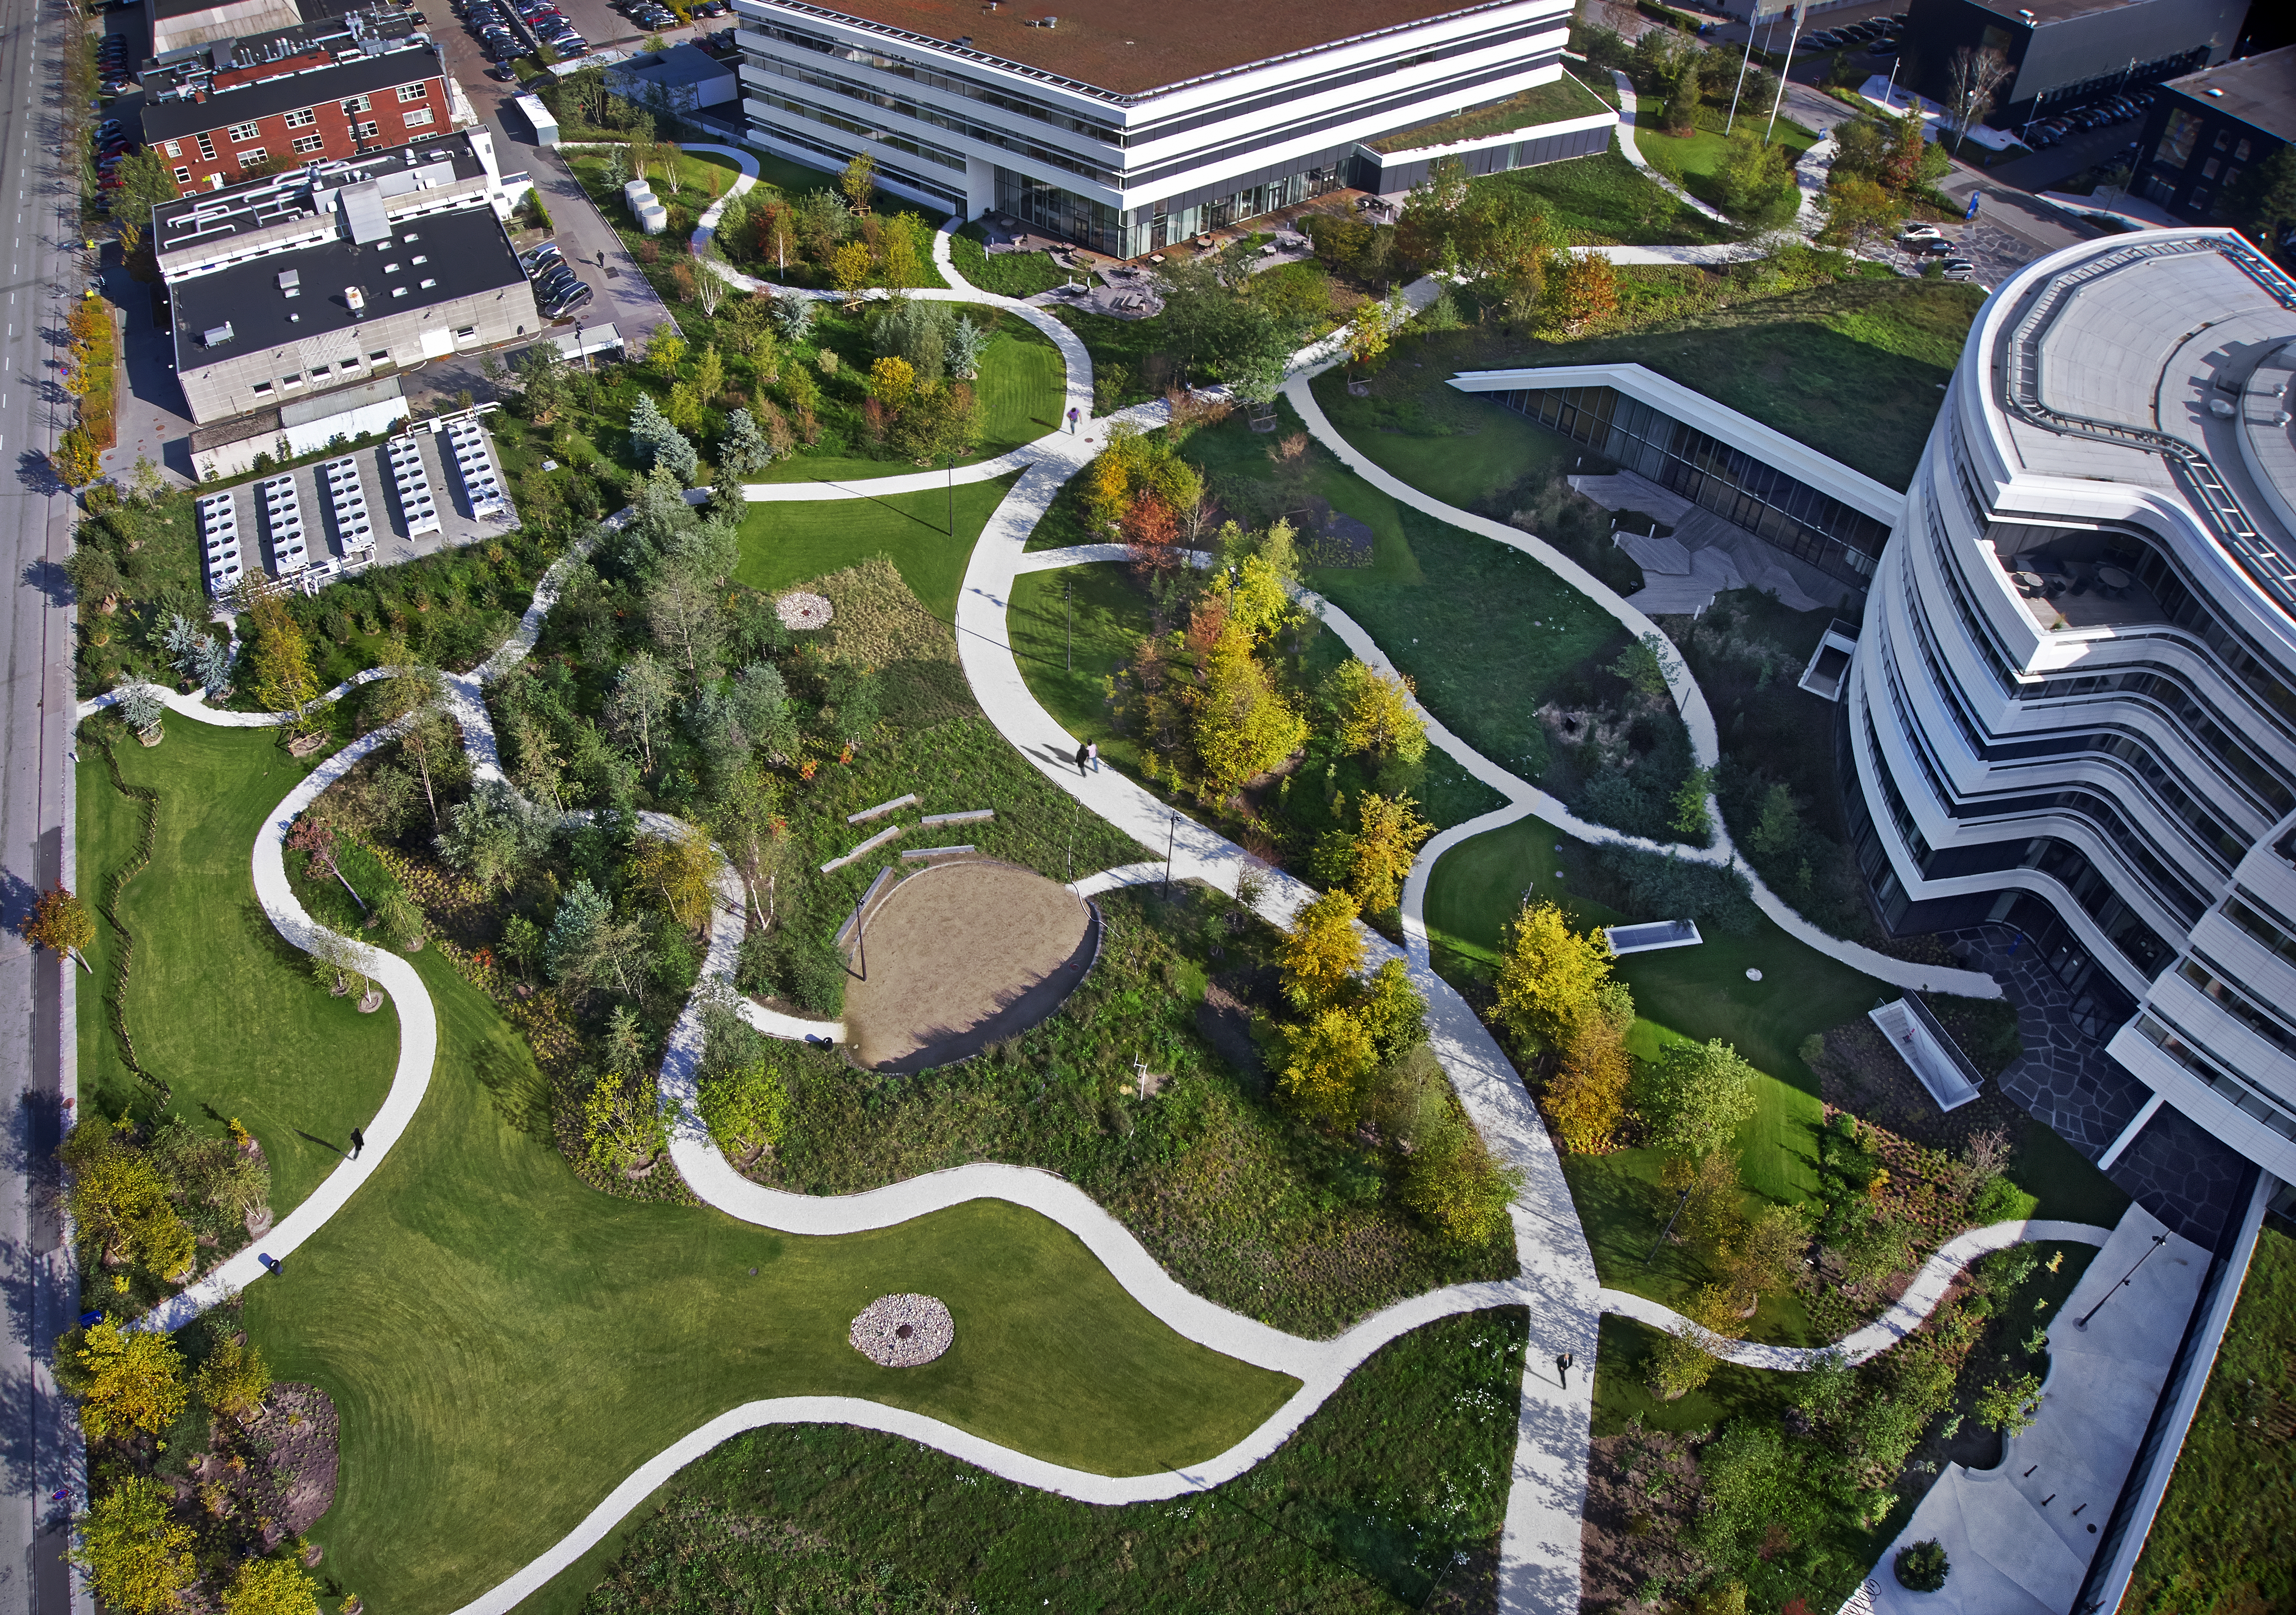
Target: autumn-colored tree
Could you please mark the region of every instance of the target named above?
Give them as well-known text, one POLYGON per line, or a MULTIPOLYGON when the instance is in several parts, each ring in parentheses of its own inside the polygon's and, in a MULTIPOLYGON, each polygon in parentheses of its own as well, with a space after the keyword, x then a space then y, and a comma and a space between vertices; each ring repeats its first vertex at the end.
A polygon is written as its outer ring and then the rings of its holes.
POLYGON ((1508 1206, 1521 1191, 1524 1178, 1518 1170, 1501 1166, 1447 1094, 1442 1122, 1423 1129, 1407 1164, 1401 1195, 1404 1203, 1452 1242, 1464 1244, 1480 1243, 1495 1238, 1508 1226, 1508 1206))
POLYGON ((1203 662, 1203 684, 1193 693, 1193 739, 1208 798, 1225 800, 1247 781, 1276 767, 1306 742, 1308 726, 1289 701, 1276 689, 1268 669, 1253 656, 1250 632, 1232 617, 1203 662))
POLYGON ((867 214, 874 187, 875 161, 868 153, 857 153, 840 174, 836 184, 856 215, 867 214))
POLYGON ((656 325, 650 336, 645 351, 646 362, 666 383, 677 381, 687 348, 685 340, 667 321, 656 325))
POLYGON ((71 959, 88 969, 81 952, 94 940, 94 925, 83 902, 60 882, 40 896, 19 923, 20 933, 30 943, 71 959))
POLYGON ((931 256, 926 230, 914 214, 904 213, 886 220, 882 243, 884 283, 890 288, 906 289, 921 286, 925 281, 924 265, 931 256))
POLYGON ((71 1176, 67 1203, 81 1236, 94 1240, 105 1257, 113 1261, 137 1261, 163 1277, 173 1277, 190 1266, 194 1254, 193 1234, 173 1208, 167 1181, 149 1155, 130 1144, 122 1129, 93 1119, 74 1128, 59 1152, 71 1176))
POLYGON ((915 392, 917 380, 915 371, 907 360, 896 355, 876 358, 871 366, 869 382, 871 393, 890 411, 897 413, 908 405, 915 392))
POLYGON ((293 713, 297 728, 303 725, 307 707, 322 691, 312 668, 307 638, 278 594, 258 594, 246 611, 253 628, 254 644, 252 653, 257 699, 266 709, 293 713))
POLYGON ((1608 258, 1596 251, 1586 250, 1571 254, 1569 262, 1552 281, 1550 290, 1555 317, 1564 333, 1577 333, 1615 315, 1620 302, 1615 273, 1608 258))
POLYGON ((1367 1027, 1349 1009, 1332 1004, 1313 1012, 1304 1025, 1284 1029, 1284 1060, 1277 1082, 1289 1103, 1328 1127, 1343 1129, 1353 1126, 1365 1084, 1378 1064, 1376 1049, 1367 1027))
POLYGON ((1632 1064, 1624 1045, 1599 1015, 1579 1023, 1564 1046, 1561 1062, 1540 1100, 1540 1107, 1568 1152, 1599 1153, 1611 1148, 1622 1118, 1632 1064))
POLYGON ((857 307, 861 300, 861 294, 869 285, 873 267, 873 257, 865 242, 849 241, 836 248, 830 256, 829 267, 832 283, 844 299, 847 308, 857 307))
POLYGON ((1685 1315, 1652 1351, 1648 1361, 1651 1388, 1664 1400, 1673 1401, 1704 1385, 1718 1365, 1720 1353, 1744 1333, 1744 1322, 1738 1316, 1738 1306, 1724 1285, 1704 1285, 1693 1299, 1685 1315))
POLYGON ((101 453, 85 430, 74 426, 62 433, 49 455, 52 469, 67 488, 80 488, 94 482, 101 473, 101 453))
POLYGON ((1361 910, 1355 898, 1342 890, 1323 893, 1299 911, 1290 930, 1276 947, 1283 994, 1296 1007, 1309 1012, 1339 1001, 1363 964, 1364 945, 1355 925, 1361 910))
POLYGON ((1272 524, 1262 549, 1248 554, 1238 564, 1232 586, 1225 577, 1216 580, 1215 586, 1224 588, 1230 595, 1230 609, 1257 644, 1265 644, 1287 622, 1292 620, 1298 612, 1286 586, 1288 580, 1278 554, 1268 553, 1274 549, 1288 554, 1292 533, 1287 524, 1279 520, 1272 524))
POLYGON ((724 389, 725 374, 723 360, 714 342, 705 344, 696 360, 693 382, 697 394, 705 403, 716 398, 724 389))
POLYGON ((1151 492, 1131 501, 1119 521, 1130 563, 1143 578, 1169 574, 1180 567, 1182 558, 1178 545, 1178 526, 1171 508, 1151 492))
POLYGON ((796 239, 791 210, 784 201, 774 201, 763 204, 753 214, 756 252, 760 258, 772 262, 779 274, 786 275, 789 253, 796 239))
POLYGON ((718 859, 704 832, 687 826, 669 837, 642 836, 627 864, 626 873, 633 884, 657 891, 676 922, 692 930, 703 923, 712 910, 718 859))
POLYGON ((179 1596, 195 1582, 198 1571, 190 1549, 194 1533, 174 1517, 172 1489, 154 1477, 130 1474, 112 1486, 77 1521, 78 1535, 69 1553, 71 1562, 87 1570, 95 1593, 108 1609, 127 1615, 160 1615, 176 1609, 179 1596))
POLYGON ((1358 828, 1350 839, 1349 887, 1368 913, 1382 913, 1397 907, 1418 847, 1435 832, 1433 825, 1415 814, 1416 801, 1408 795, 1388 799, 1368 791, 1357 797, 1356 806, 1358 828))
POLYGON ((1758 1305, 1762 1298, 1789 1290, 1800 1273, 1810 1234, 1808 1208, 1802 1205, 1770 1205, 1745 1222, 1735 1237, 1724 1244, 1718 1262, 1726 1284, 1742 1310, 1758 1305))
POLYGON ((787 1086, 783 1075, 762 1059, 747 1066, 704 1078, 698 1086, 698 1109, 713 1138, 728 1155, 751 1157, 779 1144, 785 1131, 790 1101, 787 1086))
POLYGON ((2041 1387, 2038 1378, 2030 1373, 1988 1383, 1979 1394, 1974 1412, 1978 1423, 2008 1436, 2022 1433, 2037 1421, 2041 1399, 2041 1387))
POLYGON ((1426 1040, 1427 1003, 1413 985, 1403 960, 1390 958, 1374 971, 1349 1009, 1371 1037, 1380 1062, 1390 1063, 1426 1040))
POLYGON ((318 1615, 318 1585, 293 1561, 250 1559, 242 1562, 220 1598, 225 1615, 318 1615))
POLYGON ((1368 753, 1414 764, 1424 758, 1427 744, 1424 720, 1413 706, 1411 681, 1400 676, 1382 673, 1352 657, 1334 669, 1322 685, 1322 694, 1333 710, 1336 740, 1348 755, 1368 753))
POLYGON ((242 1343, 235 1334, 226 1336, 194 1373, 193 1385, 201 1402, 214 1414, 234 1420, 247 1420, 259 1408, 273 1382, 266 1363, 258 1347, 242 1343))
POLYGON ((99 1440, 139 1431, 154 1435, 166 1430, 180 1414, 188 1398, 180 1357, 172 1337, 158 1331, 124 1332, 116 1319, 108 1316, 86 1329, 70 1352, 63 1377, 67 1390, 81 1400, 81 1425, 90 1439, 99 1440))
POLYGON ((1564 1049, 1580 1027, 1600 1012, 1602 993, 1611 970, 1608 945, 1598 932, 1573 933, 1561 909, 1549 900, 1527 906, 1512 926, 1497 982, 1498 1006, 1502 1019, 1517 1037, 1539 1049, 1564 1049))

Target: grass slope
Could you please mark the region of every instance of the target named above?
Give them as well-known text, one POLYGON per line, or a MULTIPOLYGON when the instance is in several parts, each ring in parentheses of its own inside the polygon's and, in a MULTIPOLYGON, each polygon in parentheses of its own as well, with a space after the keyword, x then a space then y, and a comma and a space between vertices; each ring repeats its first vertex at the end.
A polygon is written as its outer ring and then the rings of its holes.
POLYGON ((1516 169, 1474 182, 1480 185, 1508 187, 1523 194, 1576 244, 1627 243, 1657 245, 1710 244, 1734 239, 1734 233, 1674 198, 1624 157, 1615 133, 1607 151, 1594 155, 1516 169))
MULTIPOLYGON (((1335 368, 1313 382, 1316 398, 1330 420, 1353 447, 1382 469, 1444 503, 1469 511, 1534 475, 1541 480, 1578 447, 1484 395, 1464 393, 1447 385, 1448 373, 1414 391, 1408 411, 1397 411, 1378 398, 1356 399, 1346 392, 1344 372, 1335 368)), ((1406 359, 1402 363, 1424 375, 1426 362, 1406 359)))
MULTIPOLYGON (((1119 1508, 1095 1508, 1009 1484, 891 1437, 822 1427, 766 1431, 731 1441, 665 1488, 608 1576, 579 1607, 604 1615, 639 1611, 1037 1609, 1056 1597, 1059 1610, 1164 1615, 1205 1611, 1455 1611, 1488 1605, 1507 1486, 1525 1332, 1524 1314, 1513 1308, 1438 1322, 1391 1343, 1363 1366, 1277 1455, 1238 1480, 1198 1496, 1119 1508)), ((570 1611, 598 1574, 579 1566, 561 1576, 528 1610, 570 1611)))
POLYGON ((784 1237, 703 1210, 605 1198, 584 1188, 533 1126, 541 1079, 521 1037, 435 953, 415 956, 439 1012, 442 1059, 421 1113, 358 1196, 297 1253, 295 1275, 250 1291, 244 1318, 278 1376, 319 1382, 343 1411, 343 1472, 334 1507, 316 1529, 332 1575, 382 1608, 453 1608, 491 1586, 566 1532, 637 1463, 716 1414, 757 1398, 841 1393, 914 1409, 1054 1461, 1104 1473, 1144 1473, 1221 1451, 1273 1413, 1295 1383, 1189 1343, 1151 1318, 1066 1231, 1030 1212, 984 1201, 887 1230, 835 1239, 784 1237), (915 1371, 878 1370, 846 1344, 847 1322, 874 1296, 909 1289, 939 1295, 955 1315, 956 1344, 937 1363, 915 1371))
POLYGON ((959 586, 975 541, 1017 476, 995 480, 955 485, 955 534, 948 532, 952 494, 940 489, 835 501, 771 502, 748 505, 742 521, 742 559, 734 575, 737 581, 761 591, 777 591, 841 569, 876 553, 887 553, 920 601, 944 621, 952 619, 959 586))
POLYGON ((2296 1608, 2296 1242, 2283 1225, 2267 1224, 2261 1234, 2210 1379, 2121 1607, 2134 1615, 2243 1615, 2296 1608))
MULTIPOLYGON (((369 1122, 389 1088, 398 1053, 398 1016, 390 1005, 367 1016, 315 985, 302 954, 282 940, 255 900, 250 851, 266 816, 316 761, 290 758, 271 731, 233 730, 170 717, 160 748, 125 744, 118 751, 127 782, 160 792, 152 862, 127 883, 118 908, 135 943, 126 1004, 128 1029, 143 1064, 173 1087, 172 1111, 199 1130, 220 1137, 234 1117, 261 1141, 273 1172, 272 1208, 281 1215, 300 1202, 339 1162, 351 1127, 369 1122)), ((158 1098, 124 1065, 104 1006, 119 945, 118 934, 100 918, 78 996, 79 1080, 84 1115, 154 1117, 158 1098)), ((118 792, 100 748, 84 748, 77 778, 78 888, 94 904, 140 844, 142 806, 118 792)))

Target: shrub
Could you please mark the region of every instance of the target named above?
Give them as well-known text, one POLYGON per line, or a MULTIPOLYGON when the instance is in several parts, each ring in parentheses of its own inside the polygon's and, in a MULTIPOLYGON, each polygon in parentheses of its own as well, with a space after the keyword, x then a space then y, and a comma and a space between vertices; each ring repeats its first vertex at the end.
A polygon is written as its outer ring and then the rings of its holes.
POLYGON ((703 1080, 699 1088, 699 1110, 715 1141, 729 1155, 748 1156, 778 1145, 786 1129, 789 1096, 786 1084, 781 1073, 762 1059, 703 1080))
POLYGON ((1931 1539, 1912 1545, 1899 1551, 1894 1559, 1893 1569, 1898 1582, 1910 1590, 1925 1593, 1940 1591, 1948 1578, 1949 1564, 1947 1554, 1938 1540, 1931 1539))

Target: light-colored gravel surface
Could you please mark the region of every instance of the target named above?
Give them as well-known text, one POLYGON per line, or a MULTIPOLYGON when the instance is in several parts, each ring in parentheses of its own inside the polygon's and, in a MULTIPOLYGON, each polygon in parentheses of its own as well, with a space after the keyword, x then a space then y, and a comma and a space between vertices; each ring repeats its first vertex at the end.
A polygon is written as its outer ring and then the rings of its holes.
POLYGON ((953 1342, 954 1323, 947 1307, 935 1298, 917 1293, 903 1293, 879 1298, 855 1317, 848 1335, 854 1349, 882 1366, 898 1368, 922 1365, 940 1357, 953 1342))

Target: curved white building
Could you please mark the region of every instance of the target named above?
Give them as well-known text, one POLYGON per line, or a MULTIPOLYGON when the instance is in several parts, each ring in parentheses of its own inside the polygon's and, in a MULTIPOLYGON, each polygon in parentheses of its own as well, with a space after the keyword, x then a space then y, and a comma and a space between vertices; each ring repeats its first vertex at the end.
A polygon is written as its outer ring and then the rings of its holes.
POLYGON ((1846 712, 1845 767, 1857 849, 1883 918, 1893 930, 1935 930, 2002 922, 2018 927, 2070 996, 2072 1024, 2151 1091, 2144 1106, 2121 1105, 2105 1166, 2166 1106, 2282 1180, 2296 1179, 2296 449, 2290 425, 2296 374, 2296 285, 2231 232, 2179 229, 2087 242, 2033 263, 1997 290, 1980 310, 1874 584, 1846 712))

